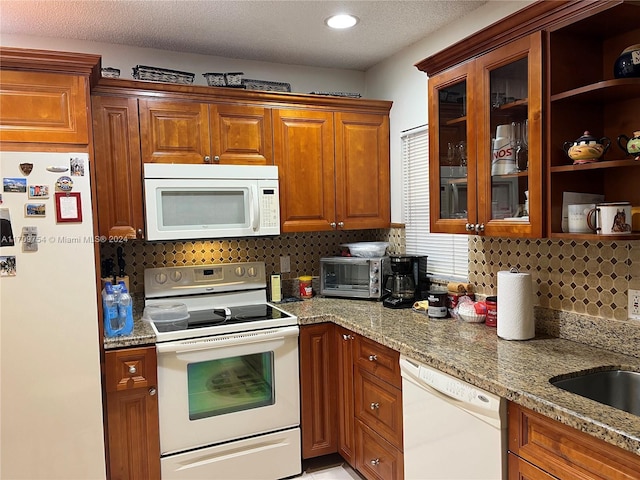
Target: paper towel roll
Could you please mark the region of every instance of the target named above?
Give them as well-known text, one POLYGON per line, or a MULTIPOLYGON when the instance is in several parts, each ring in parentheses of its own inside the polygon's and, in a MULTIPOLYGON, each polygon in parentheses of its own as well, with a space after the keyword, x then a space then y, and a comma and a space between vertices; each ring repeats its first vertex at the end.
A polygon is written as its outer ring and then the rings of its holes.
POLYGON ((533 313, 533 288, 531 275, 527 273, 519 273, 515 271, 499 271, 497 278, 497 295, 498 299, 497 320, 497 335, 503 339, 512 340, 526 340, 535 337, 535 325, 533 313))

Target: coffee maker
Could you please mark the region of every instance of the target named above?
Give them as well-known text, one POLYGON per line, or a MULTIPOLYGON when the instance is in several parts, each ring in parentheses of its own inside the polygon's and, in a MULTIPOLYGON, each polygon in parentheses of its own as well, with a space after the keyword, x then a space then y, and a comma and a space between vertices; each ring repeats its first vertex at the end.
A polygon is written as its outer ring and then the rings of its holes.
POLYGON ((429 289, 429 281, 427 275, 427 256, 390 255, 390 265, 392 273, 386 277, 384 283, 386 292, 386 296, 383 300, 383 306, 390 308, 408 308, 412 307, 416 300, 421 300, 427 298, 427 293, 429 289))

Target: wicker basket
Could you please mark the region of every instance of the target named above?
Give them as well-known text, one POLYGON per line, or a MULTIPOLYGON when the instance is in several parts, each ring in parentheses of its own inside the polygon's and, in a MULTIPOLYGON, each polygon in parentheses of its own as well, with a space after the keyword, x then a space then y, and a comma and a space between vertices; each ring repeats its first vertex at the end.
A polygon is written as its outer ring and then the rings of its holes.
POLYGON ((194 79, 195 74, 191 73, 159 68, 140 65, 133 68, 133 78, 139 80, 144 80, 158 82, 180 84, 192 84, 194 79))

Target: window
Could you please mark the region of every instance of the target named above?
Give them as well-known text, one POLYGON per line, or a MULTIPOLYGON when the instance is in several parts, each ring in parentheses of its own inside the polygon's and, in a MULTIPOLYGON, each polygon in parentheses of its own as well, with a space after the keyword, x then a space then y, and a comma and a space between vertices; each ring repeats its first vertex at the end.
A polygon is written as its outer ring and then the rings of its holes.
POLYGON ((430 233, 429 210, 429 144, 428 127, 424 125, 404 132, 401 138, 402 152, 402 167, 404 191, 403 196, 403 220, 405 224, 406 253, 410 255, 428 255, 428 271, 439 276, 444 276, 454 278, 461 277, 466 279, 468 275, 468 237, 464 235, 430 233))

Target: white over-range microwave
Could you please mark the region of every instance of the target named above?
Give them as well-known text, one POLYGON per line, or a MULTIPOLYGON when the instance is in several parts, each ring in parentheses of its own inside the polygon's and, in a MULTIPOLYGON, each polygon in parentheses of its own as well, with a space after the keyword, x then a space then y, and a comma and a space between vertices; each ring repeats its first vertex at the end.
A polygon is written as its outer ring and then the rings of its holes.
POLYGON ((278 177, 278 166, 163 164, 144 164, 144 190, 146 214, 146 239, 151 240, 212 239, 236 237, 278 235, 280 231, 280 219, 278 177))

